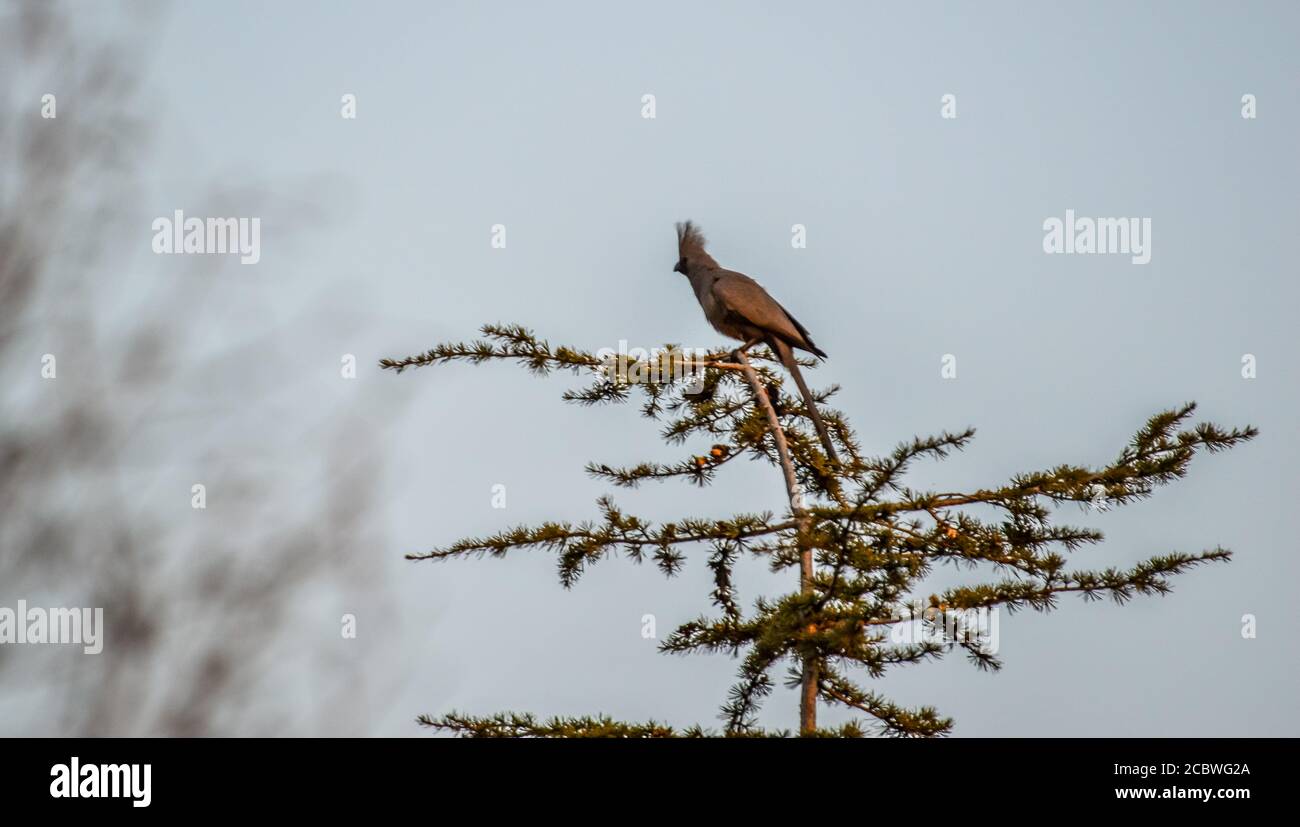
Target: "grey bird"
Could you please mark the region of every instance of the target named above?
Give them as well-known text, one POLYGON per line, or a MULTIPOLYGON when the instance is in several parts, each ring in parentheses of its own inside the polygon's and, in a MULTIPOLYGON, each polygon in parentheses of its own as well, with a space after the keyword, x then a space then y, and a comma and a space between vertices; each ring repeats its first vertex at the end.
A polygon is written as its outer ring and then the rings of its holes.
POLYGON ((801 374, 793 352, 795 347, 824 359, 828 355, 814 344, 806 328, 768 294, 766 290, 749 276, 722 268, 705 250, 706 240, 691 220, 676 224, 680 259, 673 269, 688 278, 707 319, 719 333, 744 343, 742 351, 760 342, 767 344, 794 378, 828 457, 838 465, 839 460, 828 431, 819 414, 814 399, 801 374))

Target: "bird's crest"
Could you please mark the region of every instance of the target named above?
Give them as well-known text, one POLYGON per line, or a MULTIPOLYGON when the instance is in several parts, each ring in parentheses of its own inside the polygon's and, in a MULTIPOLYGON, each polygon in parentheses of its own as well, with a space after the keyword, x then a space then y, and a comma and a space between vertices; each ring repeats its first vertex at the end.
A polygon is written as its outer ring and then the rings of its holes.
POLYGON ((691 220, 676 223, 680 259, 684 259, 696 266, 717 267, 717 262, 705 251, 706 240, 697 226, 691 220))

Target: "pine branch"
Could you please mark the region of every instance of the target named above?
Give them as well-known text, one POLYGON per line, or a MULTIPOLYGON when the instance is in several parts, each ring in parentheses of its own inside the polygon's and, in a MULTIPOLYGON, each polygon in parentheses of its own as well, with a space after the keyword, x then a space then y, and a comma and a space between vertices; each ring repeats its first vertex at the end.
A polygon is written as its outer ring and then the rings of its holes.
POLYGON ((519 325, 487 324, 480 329, 484 339, 472 342, 439 344, 424 353, 399 359, 382 359, 379 367, 400 373, 411 367, 422 367, 457 361, 466 361, 476 364, 494 360, 515 360, 538 375, 544 375, 555 369, 570 369, 576 372, 583 368, 598 368, 602 363, 595 355, 572 348, 561 346, 553 350, 546 341, 537 339, 533 332, 519 325))
POLYGON ((540 722, 531 714, 503 713, 487 717, 473 717, 454 713, 436 718, 421 714, 417 720, 422 726, 445 731, 464 737, 485 738, 571 738, 575 737, 628 738, 706 737, 707 733, 700 728, 692 728, 680 733, 671 726, 652 721, 634 724, 617 722, 607 716, 555 717, 540 722))
MULTIPOLYGON (((752 728, 743 732, 721 733, 695 726, 680 730, 659 722, 633 723, 615 721, 607 716, 555 717, 540 722, 530 714, 506 713, 485 717, 476 717, 453 713, 436 718, 421 714, 416 721, 422 726, 451 733, 464 738, 701 738, 709 737, 782 738, 791 736, 789 731, 752 728)), ((830 729, 820 729, 809 734, 813 737, 840 738, 860 738, 868 734, 855 721, 830 729)))
POLYGON ((574 584, 588 563, 594 562, 609 553, 622 550, 632 561, 640 563, 648 552, 666 575, 675 575, 683 558, 677 547, 686 544, 719 540, 737 541, 779 533, 793 524, 788 521, 774 524, 770 514, 740 515, 728 521, 689 519, 658 526, 620 511, 608 497, 598 499, 603 518, 600 524, 590 521, 578 524, 547 522, 535 527, 521 526, 481 538, 464 538, 444 548, 405 555, 410 560, 444 560, 457 557, 490 555, 499 558, 511 551, 534 547, 559 552, 562 584, 567 588, 574 584))
POLYGON ((865 712, 874 717, 878 722, 881 734, 908 737, 931 737, 949 734, 953 724, 952 719, 939 717, 933 708, 925 707, 915 710, 907 710, 881 698, 876 694, 860 690, 833 670, 827 668, 818 688, 821 696, 832 702, 865 712))
POLYGON ((1172 591, 1167 576, 1177 574, 1208 562, 1227 562, 1231 557, 1231 552, 1217 548, 1195 555, 1177 553, 1151 558, 1126 571, 1111 568, 1100 572, 1080 571, 1053 577, 1043 584, 1014 581, 1005 581, 994 584, 950 589, 945 594, 945 602, 958 609, 988 608, 1002 605, 1013 611, 1026 607, 1041 611, 1055 607, 1055 595, 1079 591, 1086 600, 1098 600, 1108 593, 1118 605, 1127 602, 1135 595, 1163 595, 1172 591))

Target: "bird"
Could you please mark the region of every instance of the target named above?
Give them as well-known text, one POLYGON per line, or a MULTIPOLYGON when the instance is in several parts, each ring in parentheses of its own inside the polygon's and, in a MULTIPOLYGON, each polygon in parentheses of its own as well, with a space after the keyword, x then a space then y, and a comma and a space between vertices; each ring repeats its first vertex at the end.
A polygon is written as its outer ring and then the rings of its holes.
POLYGON ((706 251, 706 239, 694 223, 689 220, 677 223, 678 260, 673 269, 688 279, 707 320, 720 334, 745 343, 738 351, 743 352, 758 342, 766 343, 795 380, 827 455, 834 463, 839 464, 839 458, 811 394, 802 376, 793 352, 796 348, 822 359, 828 358, 826 353, 813 342, 808 330, 751 277, 722 268, 706 251))

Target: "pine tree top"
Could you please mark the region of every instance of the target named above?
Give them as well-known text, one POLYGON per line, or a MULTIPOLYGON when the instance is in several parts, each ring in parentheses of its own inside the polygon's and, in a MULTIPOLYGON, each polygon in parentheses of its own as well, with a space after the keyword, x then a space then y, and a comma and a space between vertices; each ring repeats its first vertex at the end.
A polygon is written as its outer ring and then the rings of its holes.
MULTIPOLYGON (((668 577, 680 571, 691 548, 705 547, 714 585, 710 598, 715 612, 682 624, 659 647, 664 653, 724 652, 742 657, 738 679, 721 710, 722 728, 677 730, 659 722, 621 723, 602 717, 536 719, 530 715, 420 717, 421 724, 468 737, 677 737, 787 735, 757 728, 758 707, 773 690, 772 671, 782 666, 812 665, 817 700, 853 710, 866 717, 833 730, 804 727, 801 735, 944 735, 954 723, 928 707, 905 709, 860 686, 861 677, 878 678, 892 667, 936 659, 959 647, 977 668, 997 670, 1002 664, 969 625, 979 610, 1054 610, 1062 594, 1124 603, 1136 596, 1168 594, 1172 577, 1202 564, 1229 560, 1226 548, 1162 554, 1125 568, 1071 569, 1068 554, 1104 538, 1098 530, 1053 523, 1054 512, 1067 503, 1109 510, 1147 499, 1156 488, 1184 476, 1197 452, 1225 450, 1255 437, 1258 430, 1191 421, 1197 406, 1190 402, 1152 416, 1110 462, 1099 465, 1062 464, 972 491, 928 491, 909 488, 904 475, 919 460, 944 458, 973 440, 974 429, 911 439, 883 457, 865 457, 843 413, 824 407, 837 388, 814 394, 843 459, 839 465, 827 461, 799 396, 784 394, 777 360, 764 349, 738 361, 725 350, 695 355, 668 344, 650 359, 606 358, 574 347, 554 347, 519 325, 487 325, 476 342, 443 344, 416 356, 379 363, 393 372, 453 362, 515 361, 539 376, 565 370, 587 378, 586 386, 565 391, 564 400, 586 405, 627 403, 639 395, 642 415, 659 423, 662 438, 670 445, 708 445, 676 462, 615 467, 591 461, 585 471, 618 487, 634 488, 644 482, 678 479, 703 487, 741 469, 741 456, 780 467, 785 449, 794 481, 787 514, 745 513, 722 517, 688 516, 660 524, 626 513, 608 496, 600 497, 594 518, 519 526, 407 556, 413 560, 444 560, 538 548, 556 552, 560 584, 571 588, 588 566, 618 553, 636 562, 651 561, 668 577), (740 605, 733 582, 734 566, 743 554, 764 559, 773 571, 796 569, 809 551, 813 556, 812 576, 802 589, 740 605), (940 563, 983 571, 990 579, 925 597, 915 593, 924 578, 940 563), (908 639, 896 634, 905 624, 925 631, 908 639)), ((802 672, 792 667, 786 681, 798 686, 802 672)))

